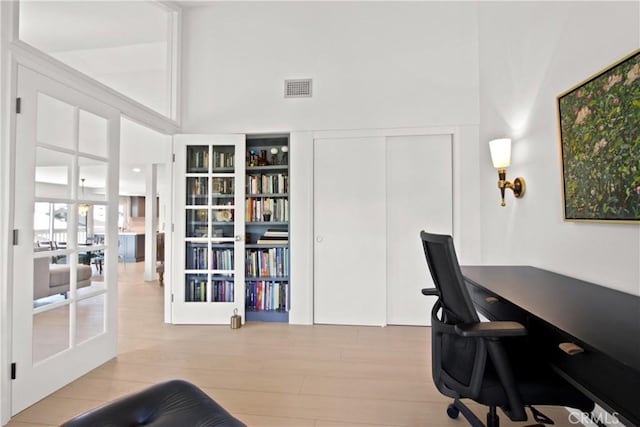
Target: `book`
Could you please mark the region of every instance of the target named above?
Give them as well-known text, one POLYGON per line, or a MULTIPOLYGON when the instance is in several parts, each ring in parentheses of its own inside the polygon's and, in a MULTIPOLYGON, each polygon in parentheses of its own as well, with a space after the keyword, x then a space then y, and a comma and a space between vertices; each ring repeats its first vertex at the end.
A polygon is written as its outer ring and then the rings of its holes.
POLYGON ((288 233, 289 234, 287 230, 280 230, 268 229, 264 234, 265 237, 288 237, 288 233))
POLYGON ((289 244, 288 239, 275 237, 273 238, 263 237, 257 241, 257 244, 289 244))

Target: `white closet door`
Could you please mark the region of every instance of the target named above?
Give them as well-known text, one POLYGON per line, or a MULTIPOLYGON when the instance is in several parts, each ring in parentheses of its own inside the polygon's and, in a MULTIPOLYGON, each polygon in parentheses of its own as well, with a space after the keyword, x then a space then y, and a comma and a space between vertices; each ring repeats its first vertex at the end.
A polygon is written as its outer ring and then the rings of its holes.
POLYGON ((434 286, 426 263, 419 235, 420 230, 444 234, 452 234, 452 147, 451 135, 422 135, 416 136, 388 137, 386 142, 387 172, 386 178, 387 194, 386 204, 387 218, 387 323, 405 325, 430 325, 430 313, 436 298, 421 295, 421 289, 434 286))
POLYGON ((364 138, 339 138, 319 139, 314 142, 314 323, 322 323, 364 325, 385 325, 386 306, 385 157, 385 139, 381 137, 364 138))

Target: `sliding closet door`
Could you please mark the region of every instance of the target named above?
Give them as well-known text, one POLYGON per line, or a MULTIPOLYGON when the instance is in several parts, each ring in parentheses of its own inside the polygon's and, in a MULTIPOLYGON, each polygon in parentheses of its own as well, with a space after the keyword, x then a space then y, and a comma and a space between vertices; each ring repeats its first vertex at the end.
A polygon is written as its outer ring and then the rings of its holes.
POLYGON ((420 135, 416 136, 388 137, 386 144, 386 175, 387 197, 386 203, 387 255, 387 324, 424 325, 430 324, 430 310, 436 298, 421 296, 421 288, 434 287, 426 263, 419 235, 420 229, 435 233, 452 234, 452 146, 451 135, 420 135))
POLYGON ((385 139, 380 137, 363 138, 339 138, 315 139, 314 147, 314 323, 322 323, 364 325, 385 325, 386 312, 386 251, 385 166, 385 139))

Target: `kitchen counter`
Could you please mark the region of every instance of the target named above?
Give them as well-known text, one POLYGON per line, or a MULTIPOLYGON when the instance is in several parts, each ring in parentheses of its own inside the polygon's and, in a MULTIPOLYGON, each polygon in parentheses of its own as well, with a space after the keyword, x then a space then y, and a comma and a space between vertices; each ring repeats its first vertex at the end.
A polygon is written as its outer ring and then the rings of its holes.
POLYGON ((144 261, 145 257, 145 233, 127 232, 120 232, 118 237, 119 243, 119 255, 125 263, 132 263, 144 261))

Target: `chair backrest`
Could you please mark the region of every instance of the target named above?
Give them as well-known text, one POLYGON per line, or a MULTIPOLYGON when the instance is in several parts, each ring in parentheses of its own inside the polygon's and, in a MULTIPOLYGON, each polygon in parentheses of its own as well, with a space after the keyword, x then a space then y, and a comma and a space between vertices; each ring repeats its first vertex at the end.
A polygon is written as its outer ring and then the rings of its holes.
POLYGON ((446 313, 447 324, 480 322, 468 292, 461 272, 451 236, 447 235, 432 234, 422 231, 421 237, 425 255, 430 272, 435 285, 439 292, 441 304, 446 313))
POLYGON ((427 263, 434 283, 439 293, 439 299, 432 313, 432 368, 435 385, 443 394, 454 397, 467 397, 474 398, 479 391, 480 381, 484 371, 486 360, 486 349, 483 340, 475 338, 465 338, 457 335, 454 330, 454 324, 479 322, 479 318, 475 310, 462 276, 451 236, 434 234, 422 231, 420 234, 427 263), (442 310, 440 316, 437 315, 440 308, 442 310))

